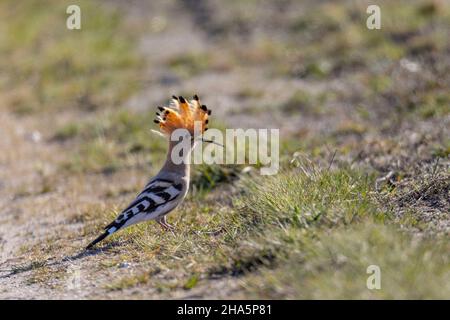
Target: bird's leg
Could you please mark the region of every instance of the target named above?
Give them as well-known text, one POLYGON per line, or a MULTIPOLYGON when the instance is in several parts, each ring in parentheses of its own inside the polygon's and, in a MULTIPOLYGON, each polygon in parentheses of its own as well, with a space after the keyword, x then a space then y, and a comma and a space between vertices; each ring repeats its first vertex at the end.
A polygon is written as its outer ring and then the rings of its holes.
POLYGON ((163 215, 162 222, 167 229, 170 230, 174 230, 175 228, 175 227, 171 225, 167 222, 167 218, 168 217, 164 216, 163 215))
POLYGON ((168 229, 168 228, 163 222, 163 218, 160 218, 156 219, 156 222, 161 226, 164 231, 167 231, 168 229))
POLYGON ((173 226, 167 223, 167 219, 166 216, 163 216, 163 217, 156 219, 156 222, 166 231, 170 230, 171 231, 175 229, 173 226))

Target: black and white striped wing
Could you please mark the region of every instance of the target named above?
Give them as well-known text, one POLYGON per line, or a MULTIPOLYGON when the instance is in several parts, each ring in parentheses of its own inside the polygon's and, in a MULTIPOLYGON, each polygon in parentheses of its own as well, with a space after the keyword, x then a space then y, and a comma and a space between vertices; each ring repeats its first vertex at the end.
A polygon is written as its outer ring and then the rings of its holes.
POLYGON ((120 229, 136 223, 140 221, 151 220, 163 215, 174 208, 178 203, 177 199, 182 192, 183 187, 182 183, 176 183, 170 180, 164 179, 155 179, 148 183, 145 188, 127 208, 123 210, 115 220, 107 226, 105 228, 105 233, 100 236, 87 246, 88 249, 108 236, 120 229))

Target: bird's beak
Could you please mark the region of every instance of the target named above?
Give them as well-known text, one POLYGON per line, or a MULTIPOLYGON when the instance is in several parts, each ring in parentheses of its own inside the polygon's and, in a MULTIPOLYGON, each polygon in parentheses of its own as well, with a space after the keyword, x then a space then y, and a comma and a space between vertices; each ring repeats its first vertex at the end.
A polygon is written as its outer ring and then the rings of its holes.
POLYGON ((224 147, 224 145, 219 143, 212 140, 208 140, 208 139, 201 138, 200 140, 204 142, 215 144, 219 146, 224 147))

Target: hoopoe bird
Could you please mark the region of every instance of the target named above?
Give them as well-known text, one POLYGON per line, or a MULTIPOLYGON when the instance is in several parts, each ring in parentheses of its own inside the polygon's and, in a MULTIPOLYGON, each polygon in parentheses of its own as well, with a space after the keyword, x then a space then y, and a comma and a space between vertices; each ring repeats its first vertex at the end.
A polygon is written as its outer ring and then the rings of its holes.
MULTIPOLYGON (((166 160, 163 166, 156 176, 151 179, 145 186, 144 190, 138 194, 135 200, 119 214, 115 220, 105 227, 105 232, 89 244, 86 249, 90 249, 95 245, 117 231, 142 221, 154 220, 161 225, 164 230, 172 230, 174 227, 167 223, 166 215, 177 207, 184 199, 188 191, 190 176, 190 168, 189 161, 183 161, 176 164, 172 158, 172 150, 179 142, 170 140, 171 134, 178 129, 186 129, 190 136, 191 142, 189 152, 194 147, 196 139, 200 138, 201 141, 213 143, 213 141, 204 139, 202 136, 194 136, 194 134, 201 135, 207 130, 208 118, 211 112, 205 105, 201 105, 198 95, 194 95, 192 100, 188 101, 181 96, 177 97, 173 96, 172 102, 169 107, 158 107, 159 111, 154 122, 159 124, 159 128, 162 134, 169 137, 169 146, 166 160)), ((187 154, 182 157, 190 156, 187 154)))

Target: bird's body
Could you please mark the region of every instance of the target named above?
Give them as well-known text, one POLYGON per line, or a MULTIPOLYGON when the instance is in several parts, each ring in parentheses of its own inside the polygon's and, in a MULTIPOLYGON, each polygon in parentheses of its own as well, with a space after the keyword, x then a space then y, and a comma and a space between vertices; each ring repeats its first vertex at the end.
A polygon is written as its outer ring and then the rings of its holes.
MULTIPOLYGON (((190 152, 194 146, 194 137, 192 139, 189 150, 182 155, 182 161, 174 162, 172 158, 172 151, 178 142, 169 140, 169 146, 166 160, 163 167, 156 176, 151 179, 137 196, 133 202, 121 212, 115 220, 105 227, 105 232, 89 244, 86 249, 89 249, 110 235, 122 229, 142 221, 155 220, 165 229, 174 229, 166 221, 166 215, 177 207, 183 200, 188 192, 190 176, 190 166, 189 162, 190 152)), ((187 104, 181 96, 177 102, 181 100, 181 104, 187 104)), ((171 133, 179 127, 172 127, 168 133, 171 133)), ((198 105, 198 97, 194 96, 195 101, 198 105)), ((206 110, 202 109, 204 114, 209 114, 206 110)), ((191 122, 181 127, 182 128, 187 127, 191 122)), ((205 117, 203 115, 202 120, 207 122, 205 117)), ((192 115, 188 119, 192 122, 192 115)), ((164 115, 168 115, 166 110, 164 115)), ((159 124, 163 130, 163 125, 159 124)))

